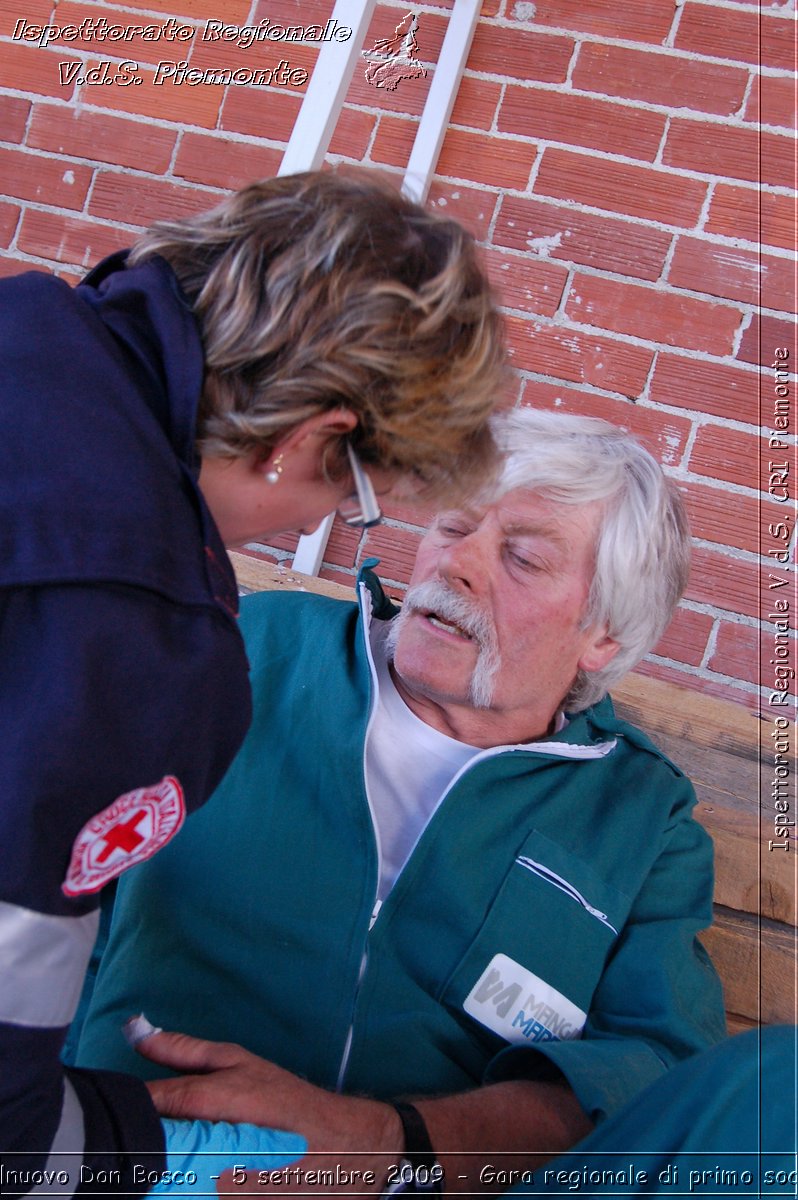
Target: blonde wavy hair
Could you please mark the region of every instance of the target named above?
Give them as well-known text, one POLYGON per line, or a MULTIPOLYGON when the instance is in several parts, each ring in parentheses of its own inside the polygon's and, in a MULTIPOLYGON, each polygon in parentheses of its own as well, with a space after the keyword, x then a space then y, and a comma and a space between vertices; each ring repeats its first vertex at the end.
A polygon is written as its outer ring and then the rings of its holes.
MULTIPOLYGON (((498 459, 488 419, 502 391, 505 358, 500 320, 471 236, 454 221, 429 213, 366 172, 324 172, 305 173, 253 183, 227 198, 215 210, 183 220, 159 222, 138 239, 128 259, 131 266, 158 254, 170 264, 198 319, 205 351, 206 375, 198 422, 198 450, 202 456, 237 457, 268 448, 309 416, 344 406, 359 418, 350 440, 364 462, 415 476, 431 496, 460 494, 492 476, 498 459)), ((328 447, 324 470, 334 479, 347 471, 344 444, 338 437, 328 447)))

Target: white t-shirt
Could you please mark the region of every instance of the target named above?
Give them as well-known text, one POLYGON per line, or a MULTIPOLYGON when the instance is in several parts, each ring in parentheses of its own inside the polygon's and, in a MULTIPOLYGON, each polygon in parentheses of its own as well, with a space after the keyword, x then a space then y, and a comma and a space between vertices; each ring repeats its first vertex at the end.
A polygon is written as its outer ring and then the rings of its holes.
POLYGON ((472 757, 480 752, 478 748, 449 737, 428 725, 410 710, 397 690, 390 673, 385 645, 386 623, 373 621, 371 631, 371 643, 378 679, 378 691, 366 747, 366 786, 375 822, 380 856, 378 900, 384 900, 453 777, 472 757))
MULTIPOLYGON (((398 692, 391 676, 386 646, 388 623, 373 620, 370 632, 371 647, 377 674, 377 693, 366 745, 366 787, 376 828, 379 858, 378 906, 387 896, 425 827, 454 777, 482 749, 449 737, 425 723, 412 712, 398 692)), ((555 720, 554 731, 559 732, 568 722, 561 711, 555 720)))

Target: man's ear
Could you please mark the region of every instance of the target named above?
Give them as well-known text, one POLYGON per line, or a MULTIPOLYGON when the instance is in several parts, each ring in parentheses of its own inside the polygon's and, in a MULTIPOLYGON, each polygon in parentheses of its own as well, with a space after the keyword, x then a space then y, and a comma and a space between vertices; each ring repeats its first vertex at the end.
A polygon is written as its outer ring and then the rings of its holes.
POLYGON ((606 633, 606 628, 602 627, 592 633, 590 639, 579 660, 578 666, 582 671, 589 673, 601 670, 608 665, 620 649, 620 644, 606 633))

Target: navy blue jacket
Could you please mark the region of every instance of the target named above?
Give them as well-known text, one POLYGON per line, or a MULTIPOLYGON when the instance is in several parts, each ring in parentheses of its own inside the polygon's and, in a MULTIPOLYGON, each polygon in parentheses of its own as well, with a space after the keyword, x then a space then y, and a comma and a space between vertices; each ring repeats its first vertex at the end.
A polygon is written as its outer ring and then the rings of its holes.
POLYGON ((46 1190, 138 1193, 125 1151, 155 1151, 151 1166, 162 1166, 162 1128, 143 1085, 122 1075, 63 1071, 58 1054, 74 1012, 97 925, 98 892, 110 879, 158 850, 218 785, 251 720, 246 657, 237 625, 236 582, 221 540, 196 484, 195 421, 203 377, 203 352, 197 324, 172 271, 161 258, 128 270, 122 253, 101 264, 75 290, 52 276, 34 272, 0 282, 0 961, 0 1141, 3 1194, 28 1191, 51 1150, 49 1167, 69 1176, 46 1190), (56 1150, 84 1151, 80 1154, 57 1161, 56 1150))

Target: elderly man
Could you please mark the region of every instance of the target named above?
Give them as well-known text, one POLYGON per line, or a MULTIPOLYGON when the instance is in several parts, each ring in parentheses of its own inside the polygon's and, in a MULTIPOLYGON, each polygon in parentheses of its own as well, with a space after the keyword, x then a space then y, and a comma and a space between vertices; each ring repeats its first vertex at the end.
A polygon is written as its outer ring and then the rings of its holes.
MULTIPOLYGON (((256 699, 252 731, 220 789, 174 844, 123 880, 78 1055, 79 1063, 164 1076, 123 1044, 118 1026, 139 1008, 167 1027, 248 1048, 153 1036, 141 1048, 150 1058, 194 1075, 151 1084, 157 1105, 170 1114, 248 1121, 303 1133, 314 1156, 304 1166, 362 1172, 356 1190, 375 1193, 437 1181, 432 1146, 445 1167, 447 1192, 503 1191, 502 1179, 483 1172, 503 1152, 514 1169, 571 1146, 676 1063, 715 1042, 725 1032, 720 987, 696 934, 711 921, 712 870, 710 841, 691 815, 693 787, 640 731, 617 718, 605 694, 660 638, 685 583, 689 540, 679 499, 652 457, 627 435, 602 421, 526 411, 504 417, 498 431, 508 455, 499 488, 460 511, 438 514, 422 543, 400 615, 368 570, 360 587, 360 608, 308 594, 266 594, 248 598, 241 612, 256 699)), ((270 1190, 304 1191, 308 1180, 298 1171, 270 1184, 270 1190)))

